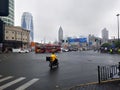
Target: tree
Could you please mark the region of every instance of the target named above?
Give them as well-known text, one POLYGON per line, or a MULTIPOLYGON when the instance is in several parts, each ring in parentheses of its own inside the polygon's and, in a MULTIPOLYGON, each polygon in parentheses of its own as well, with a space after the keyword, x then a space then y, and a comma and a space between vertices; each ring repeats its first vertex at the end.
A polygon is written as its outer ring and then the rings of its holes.
POLYGON ((118 48, 120 48, 120 41, 115 41, 117 42, 113 42, 115 43, 115 47, 118 48))
POLYGON ((110 43, 105 43, 100 46, 102 47, 110 47, 111 46, 110 43))

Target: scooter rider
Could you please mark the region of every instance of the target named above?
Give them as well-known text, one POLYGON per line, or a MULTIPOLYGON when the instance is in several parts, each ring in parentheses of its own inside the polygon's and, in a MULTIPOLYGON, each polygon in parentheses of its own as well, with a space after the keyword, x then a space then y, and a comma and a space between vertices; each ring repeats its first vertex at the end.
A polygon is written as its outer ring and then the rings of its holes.
POLYGON ((57 63, 58 62, 57 57, 53 51, 50 57, 51 57, 51 61, 50 59, 51 63, 57 63))

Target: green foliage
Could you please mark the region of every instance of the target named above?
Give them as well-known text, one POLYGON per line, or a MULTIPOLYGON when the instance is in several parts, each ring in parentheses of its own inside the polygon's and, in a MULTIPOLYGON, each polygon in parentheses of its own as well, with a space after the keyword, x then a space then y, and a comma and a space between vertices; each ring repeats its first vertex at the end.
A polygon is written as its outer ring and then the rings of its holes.
POLYGON ((102 47, 110 47, 111 46, 110 43, 105 43, 100 46, 102 47))
MULTIPOLYGON (((113 43, 115 46, 115 48, 120 48, 120 41, 114 41, 113 43)), ((105 43, 100 46, 102 47, 111 47, 111 44, 109 43, 105 43)))
POLYGON ((120 48, 120 41, 117 41, 115 42, 114 43, 117 48, 120 48))

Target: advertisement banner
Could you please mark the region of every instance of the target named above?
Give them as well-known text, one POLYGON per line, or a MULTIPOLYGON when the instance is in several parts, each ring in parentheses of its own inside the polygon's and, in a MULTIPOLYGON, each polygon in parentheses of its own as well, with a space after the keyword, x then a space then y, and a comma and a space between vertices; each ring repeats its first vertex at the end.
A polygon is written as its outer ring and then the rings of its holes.
POLYGON ((80 43, 86 43, 87 42, 87 38, 71 38, 73 39, 69 39, 68 42, 71 43, 79 42, 80 43))

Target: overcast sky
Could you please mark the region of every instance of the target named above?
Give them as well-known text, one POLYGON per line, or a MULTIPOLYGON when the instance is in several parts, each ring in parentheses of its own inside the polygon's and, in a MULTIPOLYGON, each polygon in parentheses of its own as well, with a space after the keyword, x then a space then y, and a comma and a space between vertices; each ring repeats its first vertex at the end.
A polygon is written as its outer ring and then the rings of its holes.
POLYGON ((21 24, 21 17, 24 11, 25 12, 29 12, 33 15, 34 31, 34 41, 40 42, 44 40, 44 39, 47 41, 53 41, 58 39, 58 31, 60 26, 62 27, 64 35, 64 37, 67 36, 88 36, 88 34, 93 34, 96 36, 102 37, 101 36, 101 30, 106 27, 109 32, 109 37, 115 36, 117 39, 117 18, 116 14, 120 13, 120 0, 15 0, 15 24, 16 26, 20 26, 21 24))

